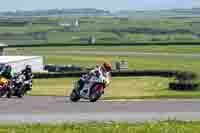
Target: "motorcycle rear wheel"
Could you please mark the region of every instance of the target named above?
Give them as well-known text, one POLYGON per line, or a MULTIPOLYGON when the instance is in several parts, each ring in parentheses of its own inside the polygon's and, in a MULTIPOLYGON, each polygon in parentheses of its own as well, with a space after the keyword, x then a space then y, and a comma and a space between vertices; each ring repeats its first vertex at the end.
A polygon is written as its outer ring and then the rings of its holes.
MULTIPOLYGON (((101 98, 102 93, 100 92, 98 92, 94 89, 97 89, 94 87, 96 87, 95 85, 92 89, 91 87, 91 92, 89 97, 89 101, 92 102, 97 102, 95 101, 99 100, 100 96, 101 98)), ((103 86, 102 85, 102 87, 103 87, 103 86)))

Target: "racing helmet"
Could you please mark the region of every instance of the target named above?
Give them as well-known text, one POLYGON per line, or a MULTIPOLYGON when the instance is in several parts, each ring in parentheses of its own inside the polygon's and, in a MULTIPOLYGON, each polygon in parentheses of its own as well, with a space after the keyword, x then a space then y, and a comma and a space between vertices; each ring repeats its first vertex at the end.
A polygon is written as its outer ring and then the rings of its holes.
POLYGON ((30 65, 26 65, 25 68, 25 70, 31 72, 32 70, 31 66, 30 65))
POLYGON ((104 62, 103 64, 103 68, 108 71, 111 71, 112 69, 112 64, 107 62, 104 62))
POLYGON ((9 65, 5 65, 5 71, 9 73, 12 71, 12 67, 9 65))

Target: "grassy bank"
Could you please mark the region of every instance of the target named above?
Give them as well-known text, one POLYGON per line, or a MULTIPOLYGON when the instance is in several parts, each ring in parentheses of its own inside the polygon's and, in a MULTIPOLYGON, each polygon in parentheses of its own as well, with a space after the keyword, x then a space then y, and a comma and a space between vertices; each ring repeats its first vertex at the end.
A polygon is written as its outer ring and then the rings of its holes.
POLYGON ((74 124, 30 124, 4 125, 0 126, 0 132, 3 133, 54 133, 65 133, 63 132, 69 133, 67 132, 74 133, 124 133, 194 133, 199 131, 200 129, 200 122, 186 122, 171 120, 166 121, 149 122, 141 123, 135 123, 131 124, 125 123, 98 123, 92 122, 94 123, 74 124))
MULTIPOLYGON (((112 80, 111 85, 106 88, 105 93, 102 99, 125 99, 146 98, 199 98, 200 96, 200 92, 199 90, 195 91, 191 91, 183 92, 173 91, 168 89, 168 84, 172 79, 153 77, 133 77, 135 78, 129 77, 114 77, 112 80)), ((71 93, 73 81, 79 79, 77 78, 63 78, 55 79, 57 78, 53 79, 34 79, 33 88, 33 90, 28 94, 31 95, 50 95, 63 96, 67 96, 71 93)))

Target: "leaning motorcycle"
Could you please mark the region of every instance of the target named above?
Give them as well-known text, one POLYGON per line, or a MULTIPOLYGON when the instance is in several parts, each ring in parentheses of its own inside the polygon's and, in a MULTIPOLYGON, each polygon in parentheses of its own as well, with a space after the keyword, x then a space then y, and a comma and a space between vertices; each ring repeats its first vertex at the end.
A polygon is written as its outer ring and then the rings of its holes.
POLYGON ((24 96, 25 92, 26 92, 25 89, 25 76, 24 74, 20 74, 11 79, 11 88, 9 92, 7 94, 7 98, 11 98, 11 96, 16 96, 20 98, 23 96, 24 96))
POLYGON ((77 80, 74 84, 74 87, 70 95, 70 99, 72 102, 76 102, 80 100, 81 98, 86 99, 87 99, 91 102, 96 102, 102 95, 103 93, 104 95, 104 90, 106 87, 106 86, 110 81, 105 76, 101 75, 100 76, 96 77, 98 76, 93 76, 87 81, 89 82, 84 83, 84 85, 82 89, 80 90, 78 90, 78 85, 77 80))

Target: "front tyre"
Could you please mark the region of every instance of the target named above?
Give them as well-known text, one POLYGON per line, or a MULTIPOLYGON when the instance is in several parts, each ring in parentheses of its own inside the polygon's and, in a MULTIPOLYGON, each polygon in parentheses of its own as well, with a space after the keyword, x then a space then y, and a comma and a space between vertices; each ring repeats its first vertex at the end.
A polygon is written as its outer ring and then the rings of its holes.
POLYGON ((80 99, 80 98, 76 91, 74 89, 70 95, 70 101, 75 102, 79 101, 80 99))
POLYGON ((13 94, 12 90, 11 90, 7 93, 6 97, 8 98, 11 98, 13 94))
POLYGON ((25 94, 25 89, 27 88, 22 87, 24 88, 19 89, 17 93, 17 97, 20 98, 22 98, 25 94))

